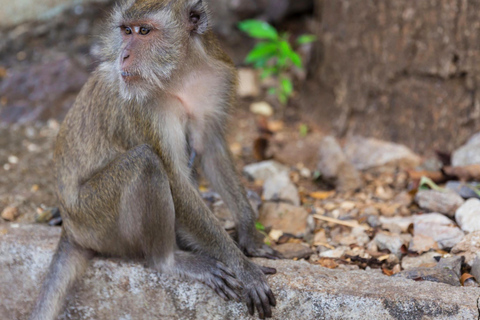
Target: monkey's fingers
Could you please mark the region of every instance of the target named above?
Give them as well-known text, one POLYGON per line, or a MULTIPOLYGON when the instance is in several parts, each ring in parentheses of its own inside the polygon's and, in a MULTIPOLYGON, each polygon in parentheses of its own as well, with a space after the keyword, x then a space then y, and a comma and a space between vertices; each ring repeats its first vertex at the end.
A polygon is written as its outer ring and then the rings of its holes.
MULTIPOLYGON (((250 299, 252 304, 254 305, 258 312, 259 318, 261 319, 265 319, 265 315, 264 306, 255 288, 251 288, 248 293, 249 299, 250 299)), ((254 311, 249 314, 253 315, 254 311)))
POLYGON ((260 268, 264 274, 276 274, 277 270, 274 268, 267 267, 265 266, 261 266, 259 265, 260 268))
POLYGON ((263 290, 259 289, 257 289, 257 293, 259 298, 260 298, 263 310, 264 310, 265 317, 269 318, 272 316, 272 312, 271 310, 269 297, 267 295, 263 290))
POLYGON ((252 257, 261 257, 270 259, 275 260, 283 258, 283 257, 279 252, 264 244, 261 244, 257 246, 247 247, 244 250, 244 252, 247 256, 252 257))

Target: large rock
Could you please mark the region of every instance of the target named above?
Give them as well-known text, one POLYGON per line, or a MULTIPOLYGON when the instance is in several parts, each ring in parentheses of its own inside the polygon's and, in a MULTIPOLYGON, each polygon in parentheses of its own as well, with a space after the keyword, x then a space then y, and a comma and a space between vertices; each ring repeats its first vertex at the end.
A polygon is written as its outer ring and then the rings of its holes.
POLYGON ((404 167, 414 167, 420 164, 421 158, 405 146, 372 138, 367 138, 360 136, 351 136, 347 141, 344 148, 344 152, 349 160, 357 169, 362 170, 387 165, 398 165, 404 167))
POLYGON ((265 227, 283 231, 284 233, 288 233, 298 237, 302 237, 309 231, 308 222, 308 212, 303 207, 299 207, 284 203, 280 203, 266 202, 261 206, 259 216, 259 222, 263 224, 265 227))
POLYGON ((326 179, 335 185, 337 190, 342 191, 353 191, 360 188, 363 184, 359 173, 353 165, 349 162, 337 140, 332 136, 327 136, 320 141, 319 154, 319 158, 317 168, 322 174, 322 178, 326 179))
POLYGON ((421 208, 430 212, 436 212, 441 213, 453 218, 457 209, 465 202, 462 197, 455 192, 450 190, 443 191, 431 190, 419 190, 415 196, 415 200, 420 207, 421 208))
POLYGON ((0 95, 6 98, 9 103, 4 107, 0 107, 0 124, 16 122, 20 123, 31 122, 37 120, 46 120, 55 117, 63 118, 73 103, 77 94, 80 90, 88 78, 88 73, 78 62, 73 59, 64 57, 54 61, 31 66, 27 69, 19 71, 15 71, 8 75, 0 84, 0 95))
POLYGON ((327 130, 333 127, 341 133, 353 133, 403 143, 418 152, 429 150, 453 150, 467 140, 472 132, 480 130, 480 119, 478 111, 478 96, 471 92, 477 92, 480 82, 480 51, 471 48, 477 48, 480 29, 480 1, 417 1, 405 0, 373 1, 369 2, 344 0, 332 1, 316 0, 318 27, 315 31, 320 40, 316 47, 322 59, 317 59, 316 80, 311 83, 309 93, 315 96, 305 99, 304 107, 312 118, 327 130))
MULTIPOLYGON (((258 259, 257 263, 277 268, 278 273, 267 278, 277 298, 277 306, 274 310, 273 319, 468 319, 478 319, 477 299, 480 295, 480 288, 458 288, 442 284, 390 278, 376 272, 332 270, 302 262, 286 261, 274 261, 258 259)), ((101 259, 95 259, 70 296, 64 313, 60 319, 82 320, 99 319, 109 320, 118 319, 256 319, 248 316, 245 304, 224 301, 211 290, 202 284, 156 273, 138 263, 101 259)), ((2 319, 26 319, 36 297, 41 279, 47 268, 60 234, 60 229, 40 226, 22 226, 15 228, 2 224, 0 231, 0 312, 2 319)))
POLYGON ((480 200, 475 198, 470 198, 472 199, 467 200, 464 204, 457 209, 455 215, 455 219, 458 224, 463 231, 469 232, 480 231, 480 200))

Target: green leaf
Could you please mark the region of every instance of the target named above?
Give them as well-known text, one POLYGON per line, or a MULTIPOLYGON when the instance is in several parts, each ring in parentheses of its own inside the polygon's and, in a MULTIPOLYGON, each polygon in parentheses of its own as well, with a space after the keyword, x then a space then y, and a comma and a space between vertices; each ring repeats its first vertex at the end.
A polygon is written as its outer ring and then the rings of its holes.
POLYGON ((258 43, 249 53, 245 59, 245 62, 250 64, 259 62, 262 63, 266 63, 270 58, 274 56, 277 51, 277 47, 276 44, 268 42, 261 42, 263 43, 258 43))
POLYGON ((292 51, 289 56, 290 60, 294 63, 293 64, 299 68, 302 68, 302 61, 300 57, 296 52, 292 51))
POLYGON ((316 41, 317 39, 318 38, 314 35, 310 34, 304 34, 306 35, 301 35, 301 36, 297 38, 296 43, 300 45, 311 43, 316 41))
POLYGON ((420 181, 419 185, 419 189, 421 190, 428 189, 427 187, 430 187, 430 189, 438 191, 445 191, 445 189, 440 187, 436 184, 430 178, 423 176, 420 181))
POLYGON ((266 22, 259 20, 249 19, 251 20, 246 20, 239 22, 238 26, 240 30, 246 33, 250 36, 254 38, 263 39, 277 40, 279 37, 276 29, 266 22))
POLYGON ((307 125, 305 124, 301 124, 299 128, 299 132, 302 137, 304 137, 308 134, 308 130, 309 130, 307 125))
POLYGON ((293 91, 293 85, 290 79, 286 78, 282 78, 280 83, 283 91, 287 97, 290 97, 293 91))
POLYGON ((275 95, 277 90, 276 88, 269 88, 268 90, 268 94, 271 95, 275 95))
POLYGON ((286 105, 288 101, 288 97, 286 95, 283 91, 284 90, 280 90, 278 93, 277 97, 279 101, 282 105, 286 105))
POLYGON ((266 67, 268 68, 264 68, 260 75, 261 79, 264 79, 275 74, 277 70, 275 67, 266 67))
POLYGON ((265 228, 260 222, 256 222, 255 225, 256 229, 260 231, 264 231, 265 229, 265 228))

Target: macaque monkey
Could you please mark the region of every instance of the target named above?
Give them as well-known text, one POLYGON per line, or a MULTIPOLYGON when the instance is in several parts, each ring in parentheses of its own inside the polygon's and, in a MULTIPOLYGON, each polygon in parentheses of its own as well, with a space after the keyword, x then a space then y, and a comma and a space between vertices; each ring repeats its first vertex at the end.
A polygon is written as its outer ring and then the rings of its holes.
POLYGON ((90 258, 95 254, 145 259, 150 267, 161 272, 180 275, 204 282, 224 298, 246 301, 250 315, 257 309, 260 318, 271 317, 271 308, 277 303, 263 273, 274 273, 275 269, 257 266, 243 255, 275 258, 275 251, 263 245, 254 225, 254 214, 235 169, 231 154, 225 140, 226 121, 235 99, 236 73, 231 61, 220 48, 210 28, 207 8, 202 0, 127 0, 118 5, 105 32, 102 55, 104 59, 83 88, 61 127, 57 140, 54 157, 63 222, 61 238, 31 318, 41 320, 55 319, 61 311, 67 292, 86 267, 90 258), (189 165, 189 150, 195 150, 204 173, 236 218, 238 246, 220 225, 203 201, 192 181, 189 165))

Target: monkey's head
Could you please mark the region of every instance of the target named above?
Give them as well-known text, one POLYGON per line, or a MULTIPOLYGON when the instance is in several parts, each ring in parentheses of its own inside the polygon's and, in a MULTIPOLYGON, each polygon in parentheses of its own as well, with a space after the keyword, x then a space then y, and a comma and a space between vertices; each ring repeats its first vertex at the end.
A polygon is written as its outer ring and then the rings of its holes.
POLYGON ((110 80, 120 86, 120 93, 124 99, 129 100, 133 99, 142 100, 150 96, 160 89, 165 89, 172 82, 177 71, 187 64, 186 60, 202 50, 195 50, 195 46, 201 46, 200 37, 209 30, 207 9, 202 0, 124 0, 115 10, 112 15, 108 32, 104 37, 103 57, 105 59, 101 65, 101 69, 107 72, 110 80))

